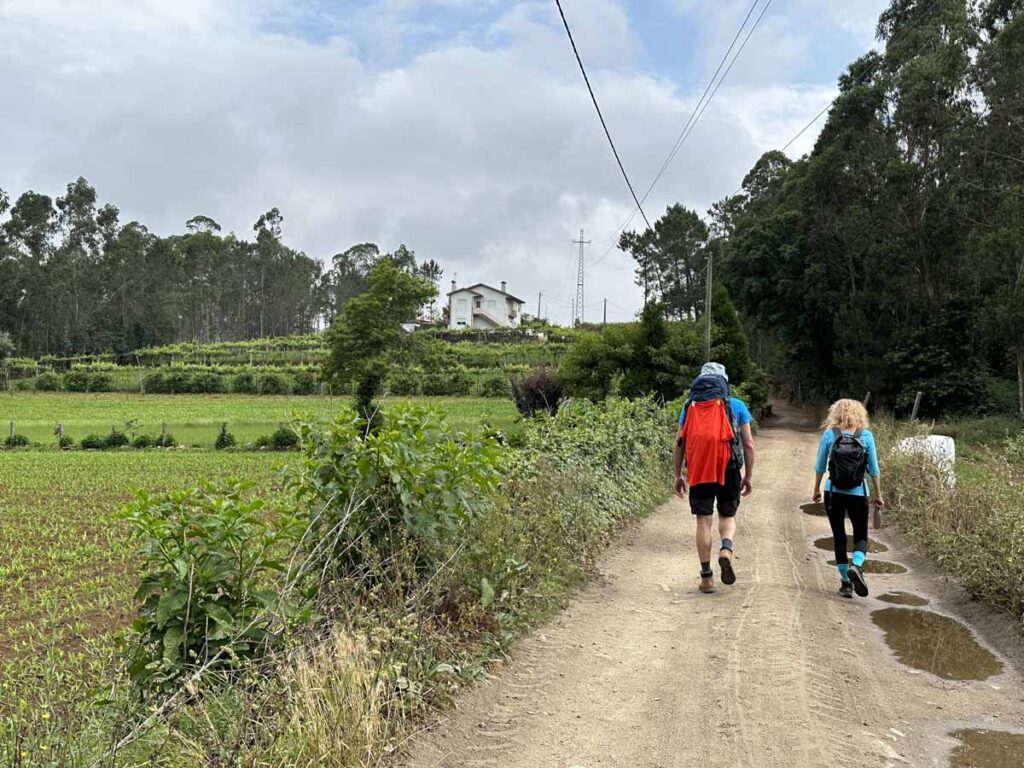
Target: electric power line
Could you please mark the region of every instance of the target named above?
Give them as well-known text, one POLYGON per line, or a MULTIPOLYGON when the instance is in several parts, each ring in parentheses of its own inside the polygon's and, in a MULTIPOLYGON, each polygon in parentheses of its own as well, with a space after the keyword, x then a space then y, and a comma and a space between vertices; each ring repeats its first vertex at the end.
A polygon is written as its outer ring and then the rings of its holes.
MULTIPOLYGON (((781 147, 780 151, 784 152, 794 143, 824 115, 831 109, 842 94, 840 93, 835 96, 828 104, 809 121, 784 145, 781 147)), ((887 44, 887 48, 891 47, 893 43, 913 28, 938 4, 939 0, 933 0, 921 13, 918 17, 891 39, 887 44)), ((734 196, 742 191, 742 185, 732 194, 734 196)), ((923 50, 925 46, 923 46, 919 49, 918 53, 923 50)))
POLYGON ((650 229, 650 224, 635 191, 622 162, 600 108, 575 42, 561 4, 561 0, 555 0, 566 32, 596 111, 619 168, 636 205, 650 229))
MULTIPOLYGON (((709 80, 700 98, 696 104, 673 146, 640 202, 645 202, 694 129, 733 67, 774 0, 768 0, 757 17, 740 46, 720 78, 718 77, 758 4, 761 0, 754 0, 712 76, 709 80)), ((618 228, 612 238, 629 226, 638 211, 635 207, 629 217, 618 228)), ((591 265, 596 266, 603 262, 617 245, 614 241, 600 258, 591 265)))

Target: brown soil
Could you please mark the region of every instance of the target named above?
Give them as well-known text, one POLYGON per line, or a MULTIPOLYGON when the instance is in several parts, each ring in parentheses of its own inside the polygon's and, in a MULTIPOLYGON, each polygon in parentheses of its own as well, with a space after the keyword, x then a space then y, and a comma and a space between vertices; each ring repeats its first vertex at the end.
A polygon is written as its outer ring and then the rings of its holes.
POLYGON ((910 574, 870 576, 872 595, 903 588, 928 597, 935 609, 960 619, 1003 664, 1003 671, 983 681, 953 682, 903 665, 886 646, 869 613, 885 606, 875 598, 840 599, 836 572, 808 542, 828 533, 827 520, 798 512, 814 479, 810 472, 818 435, 794 413, 780 408, 760 432, 754 494, 742 503, 736 540, 736 584, 706 596, 698 592, 692 518, 683 502, 673 499, 649 517, 603 560, 599 577, 577 595, 561 615, 520 643, 495 675, 462 696, 455 711, 413 741, 399 764, 411 768, 490 766, 498 768, 686 768, 690 766, 804 767, 945 766, 959 742, 951 734, 964 728, 1024 729, 1024 650, 1018 622, 977 605, 889 531, 876 532, 890 548, 888 558, 911 566, 910 574))

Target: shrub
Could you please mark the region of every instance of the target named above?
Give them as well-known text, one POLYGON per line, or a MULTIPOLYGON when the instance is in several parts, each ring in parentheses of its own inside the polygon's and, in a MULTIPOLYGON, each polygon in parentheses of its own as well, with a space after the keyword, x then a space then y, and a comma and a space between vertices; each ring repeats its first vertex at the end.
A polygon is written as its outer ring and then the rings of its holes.
POLYGON ((168 387, 168 382, 164 373, 159 371, 146 375, 143 380, 143 388, 146 393, 155 394, 166 394, 170 393, 168 387))
POLYGON ((442 542, 485 509, 487 493, 496 488, 498 451, 495 442, 467 435, 455 436, 437 414, 417 407, 400 405, 388 410, 381 418, 377 431, 367 433, 363 420, 351 409, 338 417, 328 428, 306 423, 298 427, 306 459, 302 469, 290 478, 289 487, 309 505, 312 557, 340 569, 346 575, 365 579, 377 568, 398 568, 392 556, 411 549, 419 568, 426 568, 442 542))
POLYGON ((154 439, 154 443, 155 447, 171 448, 177 446, 177 441, 173 434, 168 432, 154 439))
POLYGON ((107 373, 93 373, 76 369, 72 369, 63 375, 63 387, 66 391, 79 393, 88 392, 108 392, 112 390, 112 379, 107 373))
POLYGON ((103 448, 108 449, 114 449, 129 446, 131 441, 126 434, 116 429, 113 429, 103 440, 103 448))
POLYGON ((136 449, 146 449, 151 448, 157 445, 157 440, 150 436, 146 435, 139 435, 131 443, 132 447, 136 449))
POLYGON ((192 375, 189 385, 189 392, 197 394, 214 394, 223 393, 226 389, 223 378, 218 374, 211 372, 199 372, 192 375))
POLYGON ((289 393, 289 388, 287 380, 278 374, 270 373, 259 376, 259 390, 261 394, 268 395, 282 395, 289 393))
POLYGON ((465 370, 455 369, 447 372, 427 374, 423 379, 422 386, 422 394, 429 396, 459 396, 471 394, 473 386, 473 380, 465 370))
POLYGON ((214 446, 216 450, 223 450, 236 447, 236 438, 229 432, 227 423, 223 423, 221 426, 214 446))
POLYGON ((494 398, 506 398, 511 396, 511 387, 509 381, 506 377, 495 376, 484 380, 480 383, 478 393, 481 397, 494 398))
POLYGON ((73 439, 67 435, 63 435, 58 437, 58 447, 62 450, 67 450, 73 448, 75 444, 73 439))
POLYGON ((91 434, 82 439, 80 445, 82 449, 89 450, 103 450, 106 446, 105 438, 99 435, 91 434))
POLYGON ((317 394, 319 389, 319 382, 317 376, 313 371, 300 369, 294 374, 293 381, 293 390, 296 395, 310 395, 317 394))
POLYGON ((512 398, 519 412, 525 416, 533 416, 539 413, 545 412, 553 416, 558 412, 559 405, 563 396, 563 387, 553 370, 549 367, 540 367, 520 379, 511 381, 512 398))
POLYGON ((61 377, 55 373, 49 372, 44 372, 36 378, 34 385, 37 391, 59 391, 61 387, 61 377))
POLYGON ((268 437, 268 447, 276 451, 284 451, 297 449, 299 446, 299 436, 296 431, 283 425, 268 437))
POLYGON ((256 394, 257 390, 256 381, 254 375, 250 372, 244 372, 236 375, 232 380, 231 385, 231 391, 238 394, 256 394))
POLYGON ((141 543, 140 556, 143 575, 136 597, 140 605, 129 648, 129 675, 144 695, 165 695, 176 689, 181 679, 200 666, 215 670, 228 670, 244 660, 260 656, 272 647, 280 624, 274 621, 273 609, 282 607, 280 595, 273 587, 275 578, 282 569, 275 550, 289 536, 279 517, 265 514, 260 501, 245 498, 245 485, 232 483, 220 488, 210 486, 158 496, 139 495, 124 513, 133 535, 141 543))
POLYGON ((422 393, 422 382, 424 375, 421 369, 394 368, 389 375, 387 382, 387 390, 391 395, 400 396, 415 396, 422 393))
POLYGON ((11 448, 26 447, 31 444, 27 436, 20 434, 14 434, 5 438, 3 443, 6 448, 11 448))

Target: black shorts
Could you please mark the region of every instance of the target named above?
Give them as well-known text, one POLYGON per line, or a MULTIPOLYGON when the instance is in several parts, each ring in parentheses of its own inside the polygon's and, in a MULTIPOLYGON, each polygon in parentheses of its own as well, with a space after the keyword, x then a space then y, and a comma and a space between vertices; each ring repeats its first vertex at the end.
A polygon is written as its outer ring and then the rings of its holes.
POLYGON ((736 515, 740 502, 742 481, 740 468, 727 468, 724 484, 714 483, 706 483, 690 486, 689 493, 689 499, 692 515, 713 515, 715 503, 717 499, 718 514, 722 517, 731 517, 736 515))

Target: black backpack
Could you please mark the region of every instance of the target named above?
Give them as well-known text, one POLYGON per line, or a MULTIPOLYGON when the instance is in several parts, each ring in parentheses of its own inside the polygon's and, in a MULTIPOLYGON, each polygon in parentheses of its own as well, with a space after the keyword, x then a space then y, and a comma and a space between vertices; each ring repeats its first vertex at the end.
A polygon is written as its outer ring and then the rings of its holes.
POLYGON ((692 403, 718 400, 722 402, 732 431, 733 437, 730 443, 731 456, 730 461, 730 467, 742 468, 744 461, 743 454, 736 417, 731 405, 729 383, 723 376, 712 374, 704 374, 695 378, 691 384, 689 396, 684 405, 684 413, 692 403))
POLYGON ((840 429, 834 428, 835 441, 829 454, 828 467, 832 487, 839 490, 852 490, 862 485, 864 481, 868 458, 867 450, 861 439, 863 430, 857 429, 853 435, 844 434, 840 429))

